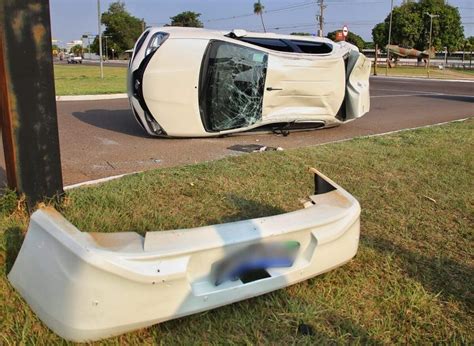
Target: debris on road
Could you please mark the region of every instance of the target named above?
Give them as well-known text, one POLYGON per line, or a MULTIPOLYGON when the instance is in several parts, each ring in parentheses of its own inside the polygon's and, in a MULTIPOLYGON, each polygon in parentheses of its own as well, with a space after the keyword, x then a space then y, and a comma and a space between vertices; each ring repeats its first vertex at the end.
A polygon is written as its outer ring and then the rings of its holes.
POLYGON ((239 145, 234 145, 227 148, 230 150, 249 153, 255 152, 276 151, 281 151, 285 150, 281 147, 273 147, 256 144, 246 144, 242 145, 238 144, 239 145))

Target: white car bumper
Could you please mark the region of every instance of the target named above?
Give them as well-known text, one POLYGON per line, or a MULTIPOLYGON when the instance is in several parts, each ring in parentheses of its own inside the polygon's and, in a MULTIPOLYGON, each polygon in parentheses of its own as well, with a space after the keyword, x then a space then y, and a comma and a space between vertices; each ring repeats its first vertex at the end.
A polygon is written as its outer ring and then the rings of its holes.
POLYGON ((269 292, 310 278, 344 264, 356 254, 358 248, 360 207, 357 199, 315 170, 316 192, 301 210, 274 216, 185 230, 149 232, 144 238, 134 232, 105 234, 81 232, 52 208, 41 208, 32 215, 27 235, 12 270, 8 276, 11 283, 20 293, 43 322, 55 332, 66 339, 81 342, 101 339, 175 318, 214 308, 269 292), (289 241, 298 242, 300 246, 292 265, 284 268, 267 268, 269 277, 245 283, 240 280, 224 282, 216 286, 211 272, 214 264, 227 256, 252 244, 264 244, 289 241))

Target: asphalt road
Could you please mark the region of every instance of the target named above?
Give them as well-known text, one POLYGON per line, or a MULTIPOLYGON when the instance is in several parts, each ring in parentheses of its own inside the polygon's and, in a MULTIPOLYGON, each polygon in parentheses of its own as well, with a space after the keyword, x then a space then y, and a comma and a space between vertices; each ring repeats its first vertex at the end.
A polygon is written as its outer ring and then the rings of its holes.
POLYGON ((65 185, 111 176, 156 168, 190 164, 222 158, 227 156, 241 154, 227 148, 236 144, 257 144, 288 149, 315 145, 364 135, 368 135, 433 124, 474 116, 474 83, 388 79, 382 78, 371 78, 371 111, 362 118, 336 128, 292 133, 287 137, 266 133, 255 133, 219 138, 193 139, 160 139, 148 137, 135 122, 126 99, 99 101, 57 102, 63 174, 65 185))

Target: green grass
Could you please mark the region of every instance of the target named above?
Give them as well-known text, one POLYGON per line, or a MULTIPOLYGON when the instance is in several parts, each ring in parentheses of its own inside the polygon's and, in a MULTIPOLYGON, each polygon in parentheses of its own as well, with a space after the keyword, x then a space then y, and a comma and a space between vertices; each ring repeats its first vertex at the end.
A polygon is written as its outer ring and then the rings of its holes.
MULTIPOLYGON (((440 70, 436 67, 430 67, 430 78, 443 79, 474 79, 474 70, 452 69, 440 70)), ((420 66, 421 67, 407 66, 399 66, 397 67, 393 67, 388 69, 388 75, 391 76, 418 77, 427 77, 427 68, 420 66)), ((385 76, 386 70, 385 65, 379 65, 377 68, 378 75, 385 76)), ((373 66, 372 71, 373 73, 373 66)))
POLYGON ((122 67, 104 67, 104 79, 100 79, 100 70, 99 66, 74 65, 54 65, 55 82, 56 92, 57 95, 86 95, 99 94, 122 93, 126 92, 126 77, 127 69, 122 67))
MULTIPOLYGON (((137 331, 102 342, 131 344, 160 342, 164 344, 227 343, 303 344, 332 343, 474 343, 474 245, 474 120, 405 132, 382 137, 366 138, 304 149, 250 154, 197 165, 150 171, 100 185, 70 191, 61 208, 64 215, 82 230, 111 232, 132 230, 138 232, 189 227, 275 214, 300 208, 298 201, 313 191, 312 178, 305 168, 313 165, 340 184, 359 199, 362 207, 360 249, 354 260, 338 269, 299 284, 256 298, 137 331), (309 324, 314 330, 314 336, 301 336, 296 330, 300 323, 309 324)), ((4 269, 0 282, 1 312, 0 343, 56 343, 61 341, 39 321, 7 281, 5 275, 13 263, 27 224, 27 217, 8 196, 2 204, 0 223, 2 237, 0 263, 4 269)))

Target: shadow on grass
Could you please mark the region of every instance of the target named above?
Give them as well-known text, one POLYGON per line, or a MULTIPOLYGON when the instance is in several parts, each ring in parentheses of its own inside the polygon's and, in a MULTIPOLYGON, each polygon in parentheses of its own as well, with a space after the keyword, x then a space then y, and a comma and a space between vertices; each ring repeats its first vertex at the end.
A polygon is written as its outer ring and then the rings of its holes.
POLYGON ((273 292, 241 301, 212 310, 161 323, 149 328, 157 341, 169 338, 183 330, 191 331, 206 328, 212 329, 214 335, 222 335, 222 330, 227 325, 233 326, 226 330, 235 340, 235 335, 241 335, 242 339, 250 343, 277 344, 289 344, 328 345, 344 343, 359 343, 375 345, 382 343, 370 336, 368 331, 353 320, 341 315, 334 311, 325 310, 322 314, 312 315, 302 309, 291 309, 289 305, 305 307, 312 304, 305 299, 289 295, 284 288, 273 292), (267 318, 269 313, 272 317, 270 324, 267 318), (259 336, 258 340, 250 340, 257 335, 259 336), (209 328, 212 324, 215 327, 209 328))
POLYGON ((89 110, 83 112, 73 112, 72 115, 79 120, 90 125, 103 129, 125 134, 127 135, 144 138, 150 138, 146 133, 137 123, 130 109, 119 109, 115 110, 97 109, 89 110))
POLYGON ((436 295, 438 294, 445 300, 451 299, 459 302, 470 312, 474 307, 474 268, 443 257, 437 258, 414 252, 395 244, 388 240, 379 237, 366 235, 360 240, 366 245, 374 249, 383 253, 393 253, 400 259, 405 270, 411 278, 421 283, 425 289, 436 295))
POLYGON ((344 342, 350 342, 348 343, 356 342, 360 342, 364 344, 369 344, 373 345, 382 344, 382 343, 372 338, 366 330, 351 319, 340 315, 334 312, 326 312, 324 319, 337 331, 337 335, 346 336, 344 342))
POLYGON ((10 271, 17 257, 24 239, 24 236, 20 227, 11 227, 6 230, 4 234, 6 249, 5 273, 7 275, 10 271))
POLYGON ((247 199, 234 194, 228 194, 225 199, 231 203, 238 210, 230 215, 225 215, 217 219, 212 220, 207 224, 211 225, 216 224, 233 222, 255 218, 263 217, 267 217, 286 213, 287 211, 281 208, 247 199))

